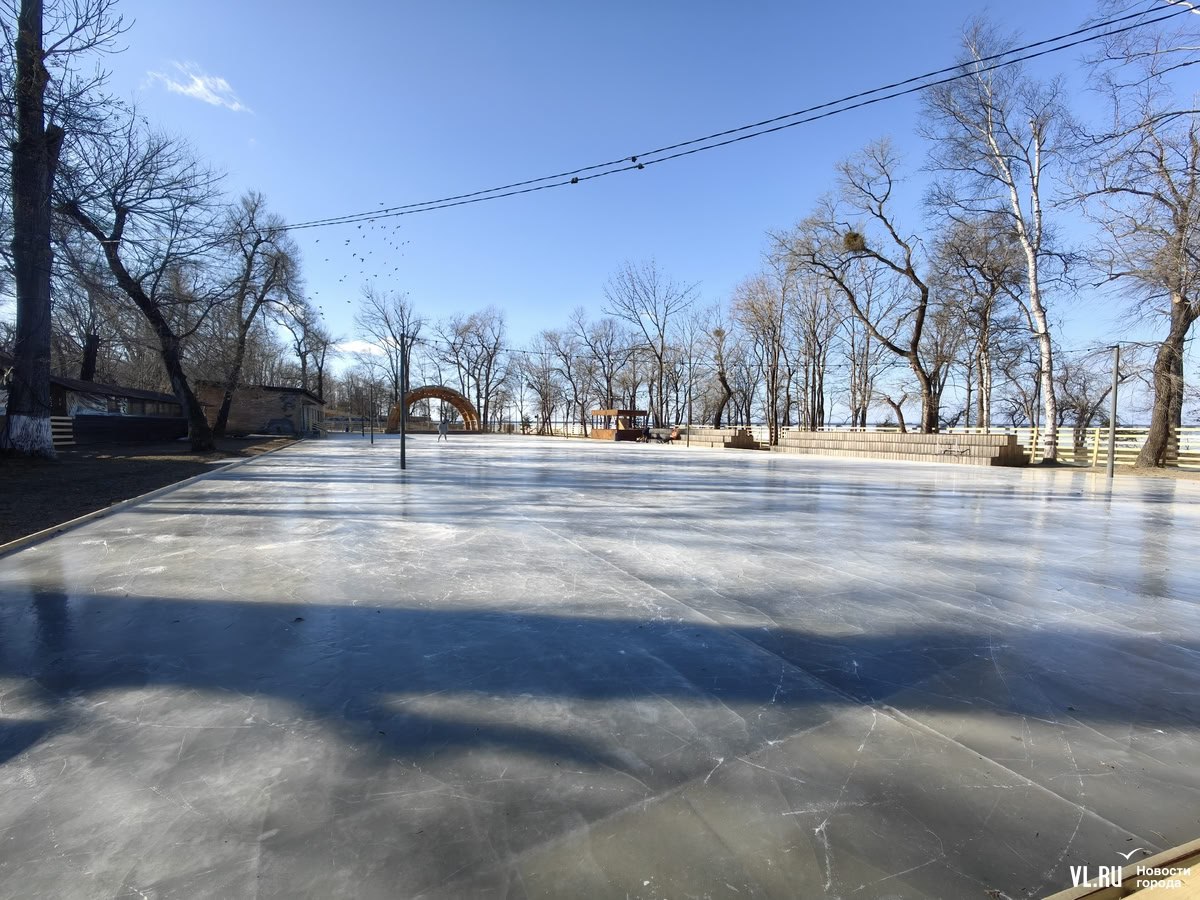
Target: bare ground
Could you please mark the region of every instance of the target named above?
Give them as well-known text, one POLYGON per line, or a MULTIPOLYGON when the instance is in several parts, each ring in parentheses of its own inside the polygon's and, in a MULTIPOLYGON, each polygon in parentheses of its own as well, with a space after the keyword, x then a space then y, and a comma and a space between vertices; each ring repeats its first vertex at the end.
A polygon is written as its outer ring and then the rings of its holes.
POLYGON ((217 452, 201 454, 189 453, 186 441, 139 444, 99 444, 61 451, 55 461, 0 456, 0 545, 71 520, 80 516, 216 468, 235 459, 257 455, 291 442, 292 438, 260 437, 219 439, 217 452))

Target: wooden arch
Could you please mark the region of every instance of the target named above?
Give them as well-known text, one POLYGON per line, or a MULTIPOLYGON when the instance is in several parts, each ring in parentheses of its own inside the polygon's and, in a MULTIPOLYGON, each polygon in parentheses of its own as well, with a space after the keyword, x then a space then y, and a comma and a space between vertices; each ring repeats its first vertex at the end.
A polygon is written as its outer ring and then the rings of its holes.
MULTIPOLYGON (((459 392, 449 387, 437 385, 427 385, 410 390, 404 397, 406 410, 418 401, 428 399, 438 399, 448 403, 456 409, 462 417, 465 431, 479 431, 481 426, 479 414, 471 402, 459 392)), ((387 433, 399 433, 400 412, 399 406, 393 406, 389 414, 386 430, 387 433)))

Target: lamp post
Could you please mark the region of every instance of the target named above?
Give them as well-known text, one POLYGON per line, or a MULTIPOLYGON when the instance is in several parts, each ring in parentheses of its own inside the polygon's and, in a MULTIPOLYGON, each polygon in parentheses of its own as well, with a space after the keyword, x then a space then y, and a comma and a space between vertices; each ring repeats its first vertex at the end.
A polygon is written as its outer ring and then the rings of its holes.
POLYGON ((1110 480, 1115 476, 1115 450, 1117 411, 1118 387, 1118 375, 1120 359, 1120 345, 1113 345, 1113 366, 1111 392, 1111 401, 1108 443, 1107 476, 1110 480))
POLYGON ((400 336, 401 341, 400 366, 400 397, 399 408, 400 452, 400 466, 402 470, 406 469, 406 413, 407 405, 406 401, 407 363, 408 346, 406 333, 402 332, 400 336))

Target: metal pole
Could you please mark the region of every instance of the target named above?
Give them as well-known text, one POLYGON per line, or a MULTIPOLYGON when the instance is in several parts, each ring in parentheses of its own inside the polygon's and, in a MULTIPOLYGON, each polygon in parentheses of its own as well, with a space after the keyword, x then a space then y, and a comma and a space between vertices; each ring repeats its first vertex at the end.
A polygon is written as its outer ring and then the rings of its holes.
POLYGON ((1118 393, 1118 378, 1120 358, 1120 345, 1114 345, 1111 397, 1110 417, 1108 443, 1107 476, 1110 480, 1114 477, 1115 465, 1115 451, 1118 393))
POLYGON ((692 421, 692 387, 691 380, 689 377, 688 394, 688 400, 687 429, 685 441, 685 446, 690 448, 690 433, 692 421))
POLYGON ((1041 372, 1039 363, 1036 378, 1034 400, 1034 415, 1032 425, 1031 446, 1031 464, 1037 455, 1038 450, 1037 446, 1038 434, 1041 416, 1040 394, 1041 392, 1041 372))
POLYGON ((399 391, 400 398, 399 407, 400 457, 400 466, 402 470, 406 469, 406 405, 407 359, 408 349, 406 335, 403 331, 400 336, 401 340, 399 391))
POLYGON ((370 444, 374 445, 375 422, 377 405, 376 404, 375 388, 374 383, 372 383, 371 392, 371 410, 370 408, 371 421, 370 444))

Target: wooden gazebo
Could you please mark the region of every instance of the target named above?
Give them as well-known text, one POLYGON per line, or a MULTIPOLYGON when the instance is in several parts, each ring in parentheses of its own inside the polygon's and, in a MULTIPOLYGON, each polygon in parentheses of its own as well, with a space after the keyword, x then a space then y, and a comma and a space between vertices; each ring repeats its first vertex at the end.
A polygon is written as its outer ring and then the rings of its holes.
POLYGON ((616 409, 591 409, 591 422, 590 437, 597 440, 620 441, 636 441, 644 438, 647 433, 649 412, 644 410, 616 409))

